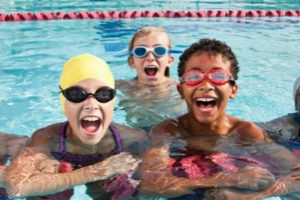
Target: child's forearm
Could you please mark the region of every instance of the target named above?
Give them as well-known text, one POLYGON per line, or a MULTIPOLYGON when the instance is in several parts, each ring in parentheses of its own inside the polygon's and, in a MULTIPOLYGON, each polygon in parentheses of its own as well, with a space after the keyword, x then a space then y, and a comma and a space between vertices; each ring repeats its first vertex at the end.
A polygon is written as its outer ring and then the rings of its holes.
POLYGON ((273 183, 271 184, 266 188, 260 192, 259 192, 254 195, 255 199, 261 199, 267 197, 282 195, 286 195, 290 193, 300 192, 300 172, 294 172, 283 176, 278 179, 273 183))
POLYGON ((82 169, 75 170, 71 172, 63 173, 45 173, 31 176, 25 179, 19 181, 18 179, 20 175, 16 176, 17 177, 11 176, 6 178, 6 187, 8 192, 10 196, 17 198, 29 196, 40 196, 48 194, 52 194, 63 191, 67 189, 71 188, 77 185, 84 184, 90 181, 89 179, 88 173, 85 168, 80 168, 82 169))
POLYGON ((220 172, 215 174, 211 176, 200 178, 195 179, 183 178, 177 177, 171 174, 167 169, 160 171, 144 171, 140 189, 140 193, 147 196, 168 197, 175 197, 187 194, 192 194, 194 189, 199 188, 223 188, 230 187, 246 189, 255 190, 262 189, 266 187, 275 180, 272 174, 268 171, 264 169, 260 168, 247 167, 239 171, 232 173, 220 172))
MULTIPOLYGON (((139 161, 127 153, 121 153, 110 157, 98 163, 85 167, 69 172, 61 173, 57 173, 56 170, 52 171, 49 168, 47 172, 34 171, 28 172, 24 168, 19 166, 17 169, 11 166, 10 172, 6 173, 6 178, 5 176, 7 191, 12 197, 16 197, 37 196, 56 193, 73 187, 79 185, 100 180, 105 180, 107 179, 137 168, 139 161)), ((19 161, 15 161, 16 163, 19 161)), ((39 170, 43 170, 42 168, 39 170)))

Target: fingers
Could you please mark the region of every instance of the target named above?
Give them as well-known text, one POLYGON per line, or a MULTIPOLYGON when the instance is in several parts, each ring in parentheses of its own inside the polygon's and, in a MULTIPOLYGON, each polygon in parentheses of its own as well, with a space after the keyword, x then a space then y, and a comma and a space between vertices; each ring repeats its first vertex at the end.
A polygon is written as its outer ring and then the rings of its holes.
POLYGON ((103 180, 117 176, 126 172, 135 170, 139 165, 141 161, 140 159, 136 158, 134 158, 131 154, 124 152, 121 153, 113 156, 112 156, 104 160, 103 161, 90 166, 90 174, 94 177, 93 180, 103 180))
MULTIPOLYGON (((271 183, 275 181, 275 177, 267 170, 262 168, 256 167, 255 168, 253 167, 248 166, 246 167, 232 175, 229 174, 228 176, 233 176, 232 179, 237 181, 237 186, 240 188, 257 190, 258 189, 262 189, 266 187, 271 183)), ((233 183, 235 182, 234 180, 233 183)))

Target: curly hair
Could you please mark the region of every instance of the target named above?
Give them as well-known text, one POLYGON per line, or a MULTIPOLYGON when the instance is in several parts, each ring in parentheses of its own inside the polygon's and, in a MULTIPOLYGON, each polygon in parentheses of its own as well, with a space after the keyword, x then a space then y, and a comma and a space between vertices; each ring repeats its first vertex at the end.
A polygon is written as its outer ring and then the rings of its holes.
POLYGON ((236 81, 238 79, 238 75, 239 69, 238 62, 235 55, 229 46, 224 42, 215 39, 211 39, 203 38, 205 39, 200 39, 198 42, 194 43, 188 48, 187 48, 179 58, 178 71, 178 75, 179 77, 183 76, 183 75, 185 71, 186 63, 191 56, 195 53, 198 52, 198 53, 207 52, 213 55, 220 54, 225 58, 229 60, 231 64, 231 66, 230 70, 233 77, 236 81))

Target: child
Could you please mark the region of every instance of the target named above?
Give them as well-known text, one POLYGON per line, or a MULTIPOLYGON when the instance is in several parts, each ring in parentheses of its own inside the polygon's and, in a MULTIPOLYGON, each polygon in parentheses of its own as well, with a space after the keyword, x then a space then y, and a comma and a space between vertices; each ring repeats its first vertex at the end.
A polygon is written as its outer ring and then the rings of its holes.
POLYGON ((28 142, 29 141, 27 136, 18 136, 20 135, 1 133, 0 131, 0 199, 8 199, 8 197, 4 188, 5 187, 5 183, 4 179, 5 175, 5 171, 7 167, 7 162, 10 161, 15 158, 18 153, 25 147, 28 142))
MULTIPOLYGON (((26 145, 28 142, 28 137, 26 136, 21 136, 13 134, 8 134, 0 132, 0 199, 8 199, 5 189, 2 187, 5 187, 5 180, 4 182, 5 171, 7 167, 8 162, 12 160, 26 145)), ((1 104, 1 98, 0 100, 0 106, 1 104)))
MULTIPOLYGON (((144 144, 147 139, 144 132, 140 130, 135 130, 128 127, 117 124, 112 124, 113 110, 115 93, 113 76, 106 62, 95 56, 88 54, 82 54, 67 61, 64 66, 60 81, 60 97, 62 109, 67 118, 67 122, 54 124, 36 131, 33 135, 27 148, 12 162, 7 171, 6 177, 7 191, 13 197, 29 197, 40 196, 57 193, 57 199, 68 199, 72 194, 71 190, 63 191, 81 184, 86 184, 87 188, 87 192, 93 199, 125 199, 123 195, 129 195, 128 191, 124 194, 124 186, 133 191, 136 183, 134 180, 127 180, 127 174, 136 168, 139 162, 128 153, 120 153, 126 150, 135 154, 142 150, 144 144), (116 184, 114 180, 121 180, 118 190, 114 195, 111 185, 116 184), (113 178, 123 173, 121 178, 117 177, 116 179, 107 181, 104 180, 113 178), (57 192, 65 191, 62 194, 57 192)), ((47 198, 54 199, 55 195, 49 195, 41 199, 47 198)))
POLYGON ((203 188, 208 189, 206 195, 212 196, 216 199, 235 199, 245 197, 252 200, 275 195, 282 195, 300 190, 300 173, 295 170, 300 168, 300 162, 287 150, 273 143, 262 130, 252 123, 226 114, 227 100, 235 98, 238 88, 236 81, 238 77, 237 74, 239 70, 236 58, 230 47, 224 43, 213 39, 201 39, 200 41, 191 45, 180 57, 180 61, 178 65, 178 73, 181 82, 177 87, 178 91, 188 106, 188 113, 173 119, 167 119, 153 128, 153 146, 146 151, 141 168, 142 175, 141 194, 148 196, 177 197, 181 199, 189 199, 191 194, 203 199, 203 188))
POLYGON ((147 127, 164 119, 168 116, 176 116, 185 112, 186 110, 184 103, 177 94, 176 87, 178 81, 170 77, 170 68, 175 58, 170 54, 179 52, 171 49, 171 41, 167 33, 164 29, 157 27, 144 27, 136 32, 131 41, 129 47, 129 52, 128 63, 131 68, 136 70, 137 76, 132 80, 118 80, 116 83, 117 87, 121 92, 119 106, 126 111, 126 122, 134 127, 147 127), (160 111, 164 110, 165 115, 160 111))
POLYGON ((267 122, 261 123, 256 123, 260 126, 266 131, 267 131, 271 138, 272 138, 288 148, 292 149, 295 154, 300 158, 299 143, 300 145, 300 76, 294 81, 293 93, 295 109, 297 112, 293 113, 289 113, 289 114, 272 120, 267 122))

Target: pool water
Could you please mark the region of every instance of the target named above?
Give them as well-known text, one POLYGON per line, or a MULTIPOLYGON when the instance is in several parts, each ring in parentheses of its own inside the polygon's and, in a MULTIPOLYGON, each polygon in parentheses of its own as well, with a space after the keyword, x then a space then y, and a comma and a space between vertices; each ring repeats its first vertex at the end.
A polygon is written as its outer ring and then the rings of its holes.
MULTIPOLYGON (((230 101, 227 112, 232 115, 246 120, 257 121, 266 121, 294 111, 292 92, 293 82, 300 73, 300 63, 299 50, 300 38, 299 17, 283 17, 269 18, 260 18, 147 18, 112 20, 64 20, 13 22, 0 22, 0 96, 1 100, 0 113, 0 131, 4 132, 30 136, 34 130, 57 122, 64 121, 65 117, 62 113, 58 97, 58 91, 59 78, 63 64, 67 59, 76 55, 87 52, 100 56, 108 62, 116 79, 132 79, 136 75, 127 64, 127 58, 120 56, 126 52, 131 37, 138 29, 147 25, 164 27, 170 36, 173 48, 183 50, 192 43, 204 37, 215 38, 224 41, 232 47, 239 61, 240 67, 239 80, 238 78, 239 90, 236 99, 230 101)), ((17 1, 0 1, 0 13, 49 11, 114 10, 163 10, 172 9, 170 10, 247 9, 295 9, 300 3, 290 3, 290 1, 264 1, 258 0, 249 2, 241 1, 201 1, 155 1, 150 5, 145 1, 113 1, 97 0, 85 1, 81 0, 73 1, 32 1, 19 0, 17 1)), ((116 105, 114 118, 115 122, 125 124, 124 111, 116 105)), ((82 185, 76 192, 74 199, 87 199, 82 185)), ((171 69, 171 77, 177 77, 176 73, 179 55, 175 55, 175 61, 171 69)))
MULTIPOLYGON (((138 18, 140 19, 106 20, 64 20, 42 21, 12 22, 0 22, 0 49, 0 83, 1 87, 0 94, 2 101, 0 112, 0 131, 14 133, 30 135, 35 129, 66 119, 61 111, 58 96, 58 83, 63 64, 70 57, 86 52, 97 55, 105 59, 111 67, 116 79, 132 79, 137 74, 128 67, 126 57, 118 56, 125 53, 132 34, 138 29, 146 25, 160 26, 166 29, 171 38, 173 48, 183 50, 192 43, 203 37, 216 38, 226 42, 232 47, 237 56, 240 66, 240 70, 238 82, 239 90, 236 99, 229 102, 228 113, 247 120, 256 121, 266 121, 285 114, 294 111, 292 92, 293 82, 300 73, 300 59, 298 53, 298 45, 300 40, 298 36, 300 32, 299 25, 300 18, 205 18, 201 19, 183 18, 160 18, 150 19, 138 18)), ((120 123, 125 123, 123 111, 116 106, 114 121, 120 123)), ((177 77, 176 71, 179 55, 175 55, 175 61, 171 69, 171 77, 177 77)))

